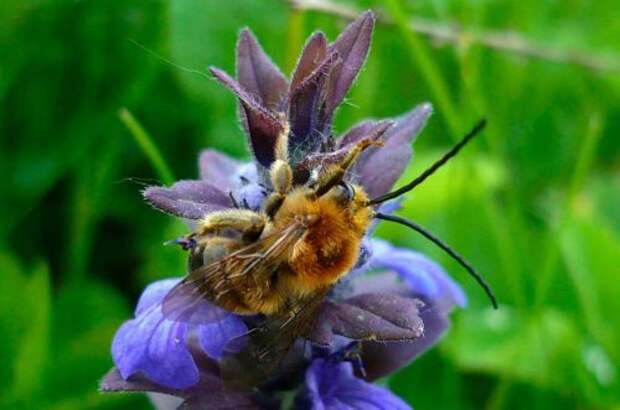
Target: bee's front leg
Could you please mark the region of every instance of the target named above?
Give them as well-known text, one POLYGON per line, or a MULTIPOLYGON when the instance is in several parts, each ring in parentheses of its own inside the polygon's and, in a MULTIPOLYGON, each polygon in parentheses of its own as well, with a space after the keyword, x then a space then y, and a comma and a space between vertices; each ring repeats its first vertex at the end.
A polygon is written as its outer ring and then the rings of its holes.
POLYGON ((358 142, 344 158, 338 163, 329 168, 321 177, 315 191, 316 196, 322 196, 335 186, 341 183, 346 173, 356 161, 362 152, 363 152, 368 148, 373 146, 378 147, 382 146, 382 142, 375 141, 367 138, 358 142))
POLYGON ((266 223, 266 219, 264 215, 260 213, 245 209, 236 209, 234 210, 217 211, 209 214, 199 222, 195 232, 193 235, 198 237, 219 232, 223 230, 228 229, 240 232, 244 240, 249 241, 255 241, 262 233, 266 223))

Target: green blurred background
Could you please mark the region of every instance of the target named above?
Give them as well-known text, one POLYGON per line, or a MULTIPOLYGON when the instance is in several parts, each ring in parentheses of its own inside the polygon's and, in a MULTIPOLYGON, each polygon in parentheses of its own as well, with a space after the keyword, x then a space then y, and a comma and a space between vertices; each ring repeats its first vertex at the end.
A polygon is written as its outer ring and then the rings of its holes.
MULTIPOLYGON (((467 290, 471 306, 454 314, 454 326, 441 345, 384 382, 418 409, 620 409, 620 9, 614 0, 591 1, 479 0, 356 1, 330 3, 362 10, 372 7, 391 22, 378 24, 368 63, 336 119, 336 131, 341 132, 363 117, 394 116, 423 101, 432 101, 436 112, 416 143, 416 157, 406 174, 411 177, 431 162, 481 116, 487 116, 490 125, 479 140, 406 200, 403 213, 432 229, 470 259, 491 282, 502 304, 493 312, 481 291, 461 269, 429 244, 398 227, 382 228, 378 233, 400 244, 420 249, 440 261, 467 290), (415 34, 406 26, 413 16, 416 30, 461 27, 466 32, 445 40, 415 34), (506 50, 516 37, 528 39, 525 53, 506 50)), ((332 40, 348 21, 340 15, 312 10, 293 11, 285 2, 248 0, 106 1, 1 0, 0 17, 0 201, 0 408, 56 409, 149 408, 142 395, 103 395, 97 392, 97 380, 112 364, 108 348, 116 328, 131 315, 136 298, 149 281, 183 274, 183 253, 161 243, 183 232, 183 225, 143 204, 139 192, 145 184, 171 182, 119 118, 119 110, 126 106, 146 129, 176 179, 196 178, 198 151, 211 146, 240 158, 249 158, 241 131, 236 122, 234 98, 204 73, 210 63, 234 72, 234 46, 239 28, 249 25, 285 73, 290 72, 305 37, 315 29, 325 30, 332 40)))

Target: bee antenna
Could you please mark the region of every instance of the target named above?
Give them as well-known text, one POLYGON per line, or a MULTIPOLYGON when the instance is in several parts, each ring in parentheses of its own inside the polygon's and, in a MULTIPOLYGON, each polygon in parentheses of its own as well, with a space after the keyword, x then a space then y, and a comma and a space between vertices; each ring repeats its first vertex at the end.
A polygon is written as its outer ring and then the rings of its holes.
POLYGON ((449 160, 458 154, 459 151, 471 140, 484 129, 487 120, 483 118, 455 145, 438 160, 408 184, 394 191, 385 194, 373 199, 368 202, 368 206, 375 205, 400 196, 412 190, 419 185, 442 166, 449 160))
POLYGON ((416 231, 439 247, 460 264, 478 283, 482 287, 489 298, 494 308, 497 309, 498 305, 497 300, 490 286, 468 261, 440 239, 427 230, 425 228, 414 222, 398 216, 379 213, 375 213, 375 218, 402 224, 416 231))

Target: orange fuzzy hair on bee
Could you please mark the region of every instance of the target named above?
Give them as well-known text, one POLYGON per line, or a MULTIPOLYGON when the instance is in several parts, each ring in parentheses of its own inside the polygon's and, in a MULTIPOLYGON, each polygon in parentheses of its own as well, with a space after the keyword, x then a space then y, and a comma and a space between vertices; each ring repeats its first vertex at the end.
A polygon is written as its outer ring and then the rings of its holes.
POLYGON ((288 263, 295 275, 288 278, 288 289, 302 296, 310 294, 332 285, 352 268, 358 259, 361 241, 373 218, 372 210, 367 206, 368 198, 361 186, 352 186, 355 193, 352 200, 344 202, 336 190, 317 198, 313 195, 313 191, 307 188, 298 188, 289 194, 279 210, 274 220, 274 226, 286 226, 297 218, 304 217, 311 221, 303 238, 293 247, 288 263))

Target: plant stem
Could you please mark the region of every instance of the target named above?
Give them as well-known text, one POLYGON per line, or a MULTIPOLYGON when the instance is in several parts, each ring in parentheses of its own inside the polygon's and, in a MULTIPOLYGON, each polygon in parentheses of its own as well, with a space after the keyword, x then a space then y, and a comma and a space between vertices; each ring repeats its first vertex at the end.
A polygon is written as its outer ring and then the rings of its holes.
POLYGON ((400 0, 386 0, 386 5, 396 25, 399 29, 403 37, 408 44, 412 62, 419 67, 428 84, 436 100, 441 113, 444 115, 454 141, 458 140, 458 134, 460 131, 460 124, 459 117, 445 82, 443 79, 439 70, 429 55, 423 43, 420 42, 415 32, 411 30, 407 17, 400 3, 400 0))
MULTIPOLYGON (((620 71, 620 57, 611 54, 603 55, 584 53, 574 50, 545 47, 533 43, 518 33, 505 31, 477 30, 464 30, 458 27, 418 18, 414 18, 409 21, 409 30, 424 36, 447 43, 459 44, 465 41, 470 44, 479 44, 491 49, 508 52, 527 57, 563 64, 570 64, 584 67, 592 70, 614 72, 620 71)), ((312 10, 351 19, 356 17, 360 14, 359 10, 351 8, 325 0, 289 0, 288 2, 295 8, 301 10, 312 10)), ((393 24, 394 22, 384 17, 379 20, 388 24, 393 24)))
POLYGON ((157 147, 150 136, 127 108, 122 108, 119 112, 120 119, 127 128, 140 148, 149 160, 155 171, 164 184, 169 185, 173 183, 175 179, 174 176, 157 147))
POLYGON ((564 204, 560 208, 557 227, 549 227, 547 240, 548 246, 543 260, 542 269, 536 284, 534 304, 535 309, 540 308, 545 299, 560 257, 560 251, 557 240, 558 235, 562 232, 570 220, 573 214, 573 206, 578 194, 581 189, 586 176, 591 167, 599 140, 601 136, 602 126, 601 115, 597 112, 592 113, 585 133, 585 137, 583 141, 570 183, 564 204))

